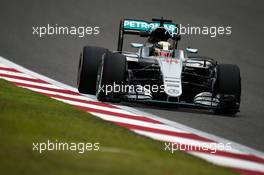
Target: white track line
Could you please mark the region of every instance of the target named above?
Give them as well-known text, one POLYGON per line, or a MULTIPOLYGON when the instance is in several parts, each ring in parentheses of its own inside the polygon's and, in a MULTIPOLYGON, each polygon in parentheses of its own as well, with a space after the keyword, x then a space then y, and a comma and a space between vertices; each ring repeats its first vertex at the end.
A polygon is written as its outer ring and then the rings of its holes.
POLYGON ((253 149, 244 145, 242 145, 233 141, 219 137, 215 135, 199 130, 195 129, 180 123, 173 121, 148 113, 144 112, 145 111, 140 111, 134 108, 128 106, 118 105, 114 105, 128 111, 138 113, 142 115, 147 117, 151 117, 153 119, 160 121, 160 122, 172 127, 184 130, 189 132, 194 133, 200 136, 216 141, 216 142, 225 144, 230 143, 232 144, 232 148, 233 148, 242 152, 250 153, 251 154, 256 155, 261 158, 264 159, 264 153, 260 151, 253 149))
POLYGON ((90 104, 79 102, 74 101, 70 100, 67 100, 59 98, 53 98, 55 99, 69 104, 79 106, 85 107, 94 108, 101 110, 113 112, 124 114, 126 114, 136 116, 140 116, 134 113, 129 112, 121 109, 116 108, 112 108, 106 107, 90 104))
POLYGON ((5 64, 0 63, 0 67, 3 67, 10 68, 5 64))
MULTIPOLYGON (((26 74, 17 72, 13 72, 4 70, 0 70, 0 74, 3 74, 16 76, 20 77, 29 78, 36 79, 36 78, 26 74)), ((0 67, 2 67, 1 65, 0 67)))
POLYGON ((209 154, 197 152, 188 152, 191 154, 206 160, 215 164, 227 167, 234 168, 239 168, 243 167, 243 169, 245 169, 254 171, 258 171, 264 173, 264 165, 262 164, 250 161, 233 158, 220 156, 219 155, 209 154))
POLYGON ((91 98, 88 98, 84 96, 74 95, 70 94, 66 94, 58 92, 56 92, 48 90, 39 89, 30 87, 23 87, 29 89, 36 92, 48 94, 54 95, 58 95, 66 97, 73 98, 79 100, 93 101, 97 101, 91 98))
POLYGON ((16 78, 12 78, 2 77, 0 74, 0 77, 8 81, 15 83, 23 83, 29 85, 34 85, 44 87, 56 89, 63 89, 59 87, 51 84, 41 83, 34 82, 30 81, 15 79, 16 78))
POLYGON ((140 126, 145 127, 156 129, 159 129, 167 131, 182 133, 188 133, 188 132, 171 127, 163 124, 150 123, 150 122, 136 120, 132 119, 122 118, 110 115, 93 112, 90 112, 90 113, 99 117, 103 119, 104 120, 114 122, 118 122, 126 124, 136 125, 140 126))
MULTIPOLYGON (((203 145, 208 145, 208 142, 198 141, 197 140, 184 138, 171 136, 164 134, 155 133, 146 131, 138 130, 133 130, 133 131, 141 135, 143 135, 151 138, 156 140, 168 142, 184 144, 185 145, 190 145, 198 147, 201 147, 203 145)), ((237 153, 241 154, 243 153, 235 149, 230 149, 232 150, 225 150, 225 152, 233 153, 237 153)), ((218 148, 218 149, 215 150, 224 151, 218 148)))

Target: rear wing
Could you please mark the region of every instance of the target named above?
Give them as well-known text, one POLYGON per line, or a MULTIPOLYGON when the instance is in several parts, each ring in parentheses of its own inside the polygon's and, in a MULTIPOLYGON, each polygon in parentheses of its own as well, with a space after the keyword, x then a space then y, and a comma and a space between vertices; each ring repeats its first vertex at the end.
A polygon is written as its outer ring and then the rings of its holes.
POLYGON ((148 22, 143 20, 131 19, 124 19, 120 21, 118 44, 117 52, 118 51, 122 51, 123 45, 124 35, 127 34, 133 35, 148 36, 147 34, 159 27, 161 27, 161 26, 167 29, 172 36, 177 32, 178 25, 173 23, 172 22, 171 20, 159 19, 152 19, 152 22, 148 22))

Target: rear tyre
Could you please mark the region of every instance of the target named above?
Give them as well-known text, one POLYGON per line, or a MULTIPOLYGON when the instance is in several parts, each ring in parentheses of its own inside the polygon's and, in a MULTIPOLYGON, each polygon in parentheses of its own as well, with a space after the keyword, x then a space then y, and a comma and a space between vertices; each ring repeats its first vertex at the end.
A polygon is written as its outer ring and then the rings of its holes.
POLYGON ((107 52, 103 57, 100 66, 99 65, 97 84, 97 96, 98 100, 103 101, 120 102, 122 93, 121 90, 121 86, 119 85, 123 85, 126 79, 127 65, 126 58, 125 56, 118 53, 107 52))
POLYGON ((219 95, 220 101, 220 102, 216 109, 214 109, 214 112, 218 114, 222 114, 233 115, 239 112, 241 93, 241 83, 240 70, 238 66, 237 65, 227 64, 220 64, 218 65, 217 66, 217 75, 216 82, 214 88, 214 93, 218 95, 219 95))
POLYGON ((83 47, 83 51, 80 55, 79 65, 78 70, 78 76, 77 81, 78 91, 81 93, 89 94, 93 94, 93 96, 96 92, 96 81, 97 77, 98 67, 102 58, 103 54, 105 54, 108 50, 104 48, 88 46, 83 47))

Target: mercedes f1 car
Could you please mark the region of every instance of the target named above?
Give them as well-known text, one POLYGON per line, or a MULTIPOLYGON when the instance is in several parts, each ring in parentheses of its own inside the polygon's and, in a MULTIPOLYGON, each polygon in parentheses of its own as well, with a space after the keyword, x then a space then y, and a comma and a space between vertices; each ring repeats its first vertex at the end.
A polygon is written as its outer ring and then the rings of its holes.
POLYGON ((207 57, 196 56, 197 49, 187 48, 183 50, 177 48, 181 36, 176 32, 178 25, 169 20, 161 19, 154 19, 150 22, 139 20, 125 19, 120 21, 119 33, 117 51, 110 51, 104 48, 91 46, 85 46, 81 52, 78 70, 78 79, 77 83, 79 92, 86 94, 94 94, 101 101, 107 101, 116 102, 125 101, 170 103, 172 104, 189 106, 193 107, 213 109, 215 113, 226 114, 234 114, 238 112, 240 107, 241 85, 240 70, 237 65, 227 64, 219 64, 214 59, 207 57), (131 43, 131 46, 138 51, 132 52, 123 51, 123 41, 126 34, 137 35, 141 37, 146 37, 146 43, 131 43))

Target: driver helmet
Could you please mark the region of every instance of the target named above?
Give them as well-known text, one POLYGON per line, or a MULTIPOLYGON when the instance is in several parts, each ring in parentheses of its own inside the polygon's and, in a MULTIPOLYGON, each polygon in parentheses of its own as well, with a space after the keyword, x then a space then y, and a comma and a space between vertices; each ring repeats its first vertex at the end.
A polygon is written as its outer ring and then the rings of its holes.
POLYGON ((172 46, 169 42, 165 41, 161 41, 159 42, 158 42, 156 47, 155 48, 155 56, 162 57, 172 57, 173 50, 172 46))

